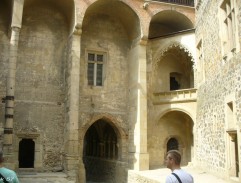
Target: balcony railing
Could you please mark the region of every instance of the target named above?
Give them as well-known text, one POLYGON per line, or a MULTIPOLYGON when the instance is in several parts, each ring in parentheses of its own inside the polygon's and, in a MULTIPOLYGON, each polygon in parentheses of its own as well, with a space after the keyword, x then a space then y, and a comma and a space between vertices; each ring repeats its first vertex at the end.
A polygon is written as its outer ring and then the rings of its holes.
POLYGON ((155 0, 153 1, 160 2, 171 3, 176 4, 188 6, 194 7, 194 0, 155 0))
POLYGON ((178 90, 166 92, 153 93, 153 104, 156 105, 160 104, 177 103, 194 102, 197 100, 197 89, 191 88, 193 89, 188 89, 178 90))

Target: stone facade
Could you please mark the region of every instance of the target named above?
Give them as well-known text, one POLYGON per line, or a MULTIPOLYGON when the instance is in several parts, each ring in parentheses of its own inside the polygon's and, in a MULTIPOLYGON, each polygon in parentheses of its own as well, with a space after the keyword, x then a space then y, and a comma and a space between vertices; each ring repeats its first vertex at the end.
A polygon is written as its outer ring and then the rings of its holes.
POLYGON ((232 177, 239 177, 239 167, 234 162, 239 159, 240 89, 240 80, 239 39, 241 34, 239 31, 240 3, 235 1, 236 25, 235 33, 237 41, 233 41, 237 47, 226 53, 226 39, 222 36, 225 32, 220 30, 220 17, 224 16, 224 2, 198 0, 194 8, 192 3, 187 6, 183 1, 175 1, 171 3, 159 2, 146 2, 139 0, 78 0, 45 0, 1 0, 0 5, 0 94, 2 101, 0 105, 0 142, 8 161, 6 165, 20 172, 64 172, 68 180, 74 182, 106 182, 119 183, 145 181, 128 170, 139 171, 163 167, 165 154, 170 149, 179 149, 183 157, 183 165, 192 164, 211 172, 225 178, 232 177))
POLYGON ((241 74, 240 55, 240 1, 233 1, 231 2, 234 9, 233 21, 235 21, 235 27, 233 30, 233 35, 235 35, 235 50, 224 53, 224 47, 222 44, 224 37, 224 30, 222 17, 223 5, 224 1, 200 1, 199 5, 196 12, 197 21, 196 36, 197 43, 201 41, 202 43, 202 57, 199 61, 203 63, 205 70, 205 77, 200 84, 198 88, 197 108, 196 139, 195 147, 197 164, 209 171, 224 177, 239 177, 240 163, 240 91, 240 72, 241 74))

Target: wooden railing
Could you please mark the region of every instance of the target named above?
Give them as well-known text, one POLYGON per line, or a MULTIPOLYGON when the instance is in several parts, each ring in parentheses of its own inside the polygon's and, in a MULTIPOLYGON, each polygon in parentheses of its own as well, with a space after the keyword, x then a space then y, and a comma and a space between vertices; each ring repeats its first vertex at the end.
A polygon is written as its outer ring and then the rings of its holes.
POLYGON ((177 4, 181 5, 190 6, 194 7, 194 0, 155 0, 153 1, 163 2, 177 4))
POLYGON ((191 88, 192 89, 187 89, 171 91, 167 92, 153 93, 153 104, 159 104, 176 103, 194 102, 197 100, 197 89, 191 88))

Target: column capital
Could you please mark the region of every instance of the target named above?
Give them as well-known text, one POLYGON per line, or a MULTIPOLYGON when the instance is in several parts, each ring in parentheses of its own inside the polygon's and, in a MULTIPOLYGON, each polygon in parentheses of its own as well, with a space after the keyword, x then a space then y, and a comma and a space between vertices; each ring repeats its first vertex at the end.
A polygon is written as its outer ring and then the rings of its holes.
POLYGON ((75 25, 73 33, 75 35, 81 35, 82 33, 82 28, 81 23, 80 25, 79 23, 75 25))
POLYGON ((147 36, 142 36, 139 43, 140 45, 145 46, 147 45, 148 40, 147 36))
POLYGON ((16 32, 20 32, 21 27, 19 26, 11 26, 11 30, 16 32))

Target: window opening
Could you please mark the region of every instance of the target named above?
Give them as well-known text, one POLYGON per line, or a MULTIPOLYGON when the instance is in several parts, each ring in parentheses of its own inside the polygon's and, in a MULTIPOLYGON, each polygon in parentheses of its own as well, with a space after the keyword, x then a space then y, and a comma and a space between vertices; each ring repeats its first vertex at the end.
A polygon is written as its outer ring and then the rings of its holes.
POLYGON ((228 154, 228 158, 229 172, 230 176, 240 177, 239 176, 239 163, 238 146, 237 129, 237 125, 235 121, 234 106, 234 105, 233 101, 231 101, 226 104, 225 114, 226 116, 227 129, 228 127, 227 132, 229 135, 227 146, 228 154))
POLYGON ((235 0, 224 0, 220 7, 222 11, 222 22, 223 30, 222 28, 223 33, 223 37, 222 35, 223 42, 224 54, 226 54, 231 51, 235 51, 236 46, 235 43, 235 32, 236 28, 235 13, 235 0))
POLYGON ((198 74, 200 78, 199 77, 199 82, 205 81, 205 72, 203 52, 203 44, 201 39, 197 46, 198 63, 198 73, 200 74, 198 74))
POLYGON ((103 84, 103 66, 105 58, 104 54, 100 53, 88 53, 88 85, 93 86, 102 86, 103 84))

